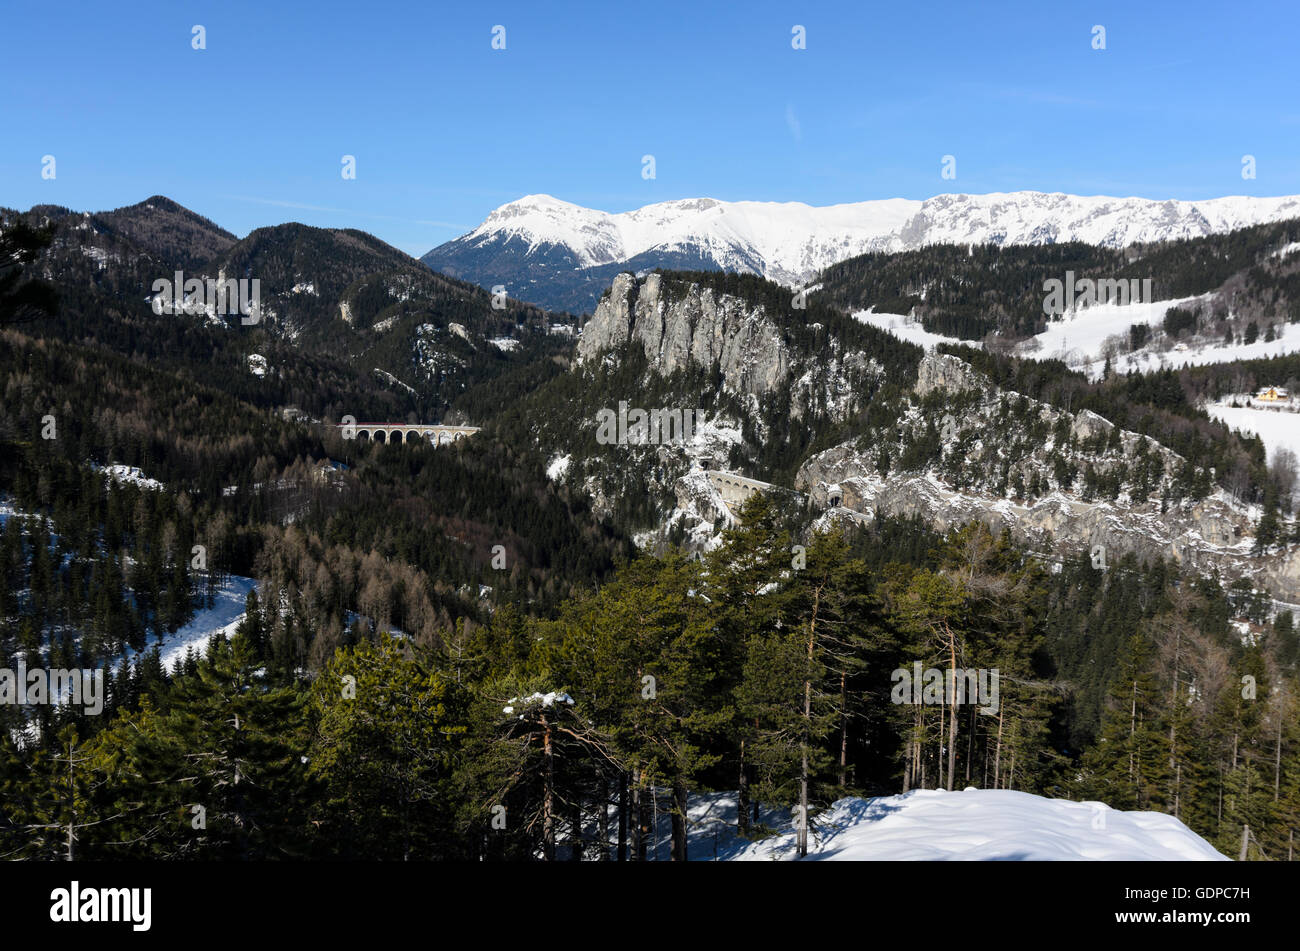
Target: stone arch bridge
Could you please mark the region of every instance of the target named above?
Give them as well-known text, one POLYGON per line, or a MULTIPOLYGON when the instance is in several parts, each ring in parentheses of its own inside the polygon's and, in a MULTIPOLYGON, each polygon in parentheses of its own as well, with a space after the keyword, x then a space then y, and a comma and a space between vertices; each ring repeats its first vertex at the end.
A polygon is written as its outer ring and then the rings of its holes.
POLYGON ((431 424, 388 423, 379 422, 360 423, 339 424, 336 428, 343 430, 344 438, 385 443, 412 443, 425 440, 436 447, 452 443, 480 431, 480 427, 431 424))
POLYGON ((759 493, 770 491, 788 495, 800 496, 800 494, 784 487, 752 479, 730 472, 714 470, 705 470, 705 475, 711 485, 716 490, 730 511, 734 515, 748 498, 759 493))

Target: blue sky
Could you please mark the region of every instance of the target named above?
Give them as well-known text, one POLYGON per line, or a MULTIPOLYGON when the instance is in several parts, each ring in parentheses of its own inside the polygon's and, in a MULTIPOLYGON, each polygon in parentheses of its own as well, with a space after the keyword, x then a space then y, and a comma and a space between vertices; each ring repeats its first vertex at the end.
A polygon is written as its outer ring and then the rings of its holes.
POLYGON ((68 4, 5 0, 0 137, 0 205, 23 208, 42 202, 99 211, 164 193, 241 236, 259 226, 289 221, 364 229, 416 255, 477 225, 495 206, 537 191, 611 212, 684 197, 835 202, 1026 189, 1184 199, 1300 193, 1300 104, 1295 73, 1300 7, 1297 3, 1102 2, 718 3, 659 0, 649 3, 246 2, 230 0, 68 4), (356 156, 356 180, 340 176, 344 154, 356 156), (195 23, 206 27, 206 50, 190 46, 195 23), (956 179, 940 178, 944 155, 956 157, 956 179), (806 50, 790 46, 795 24, 806 27, 806 50), (1257 178, 1241 178, 1245 154, 1256 156, 1257 178), (56 157, 56 179, 40 177, 44 155, 56 157), (506 50, 492 50, 492 28, 505 26, 506 50), (1106 27, 1106 50, 1092 49, 1093 26, 1106 27), (641 177, 645 154, 655 155, 656 178, 641 177))

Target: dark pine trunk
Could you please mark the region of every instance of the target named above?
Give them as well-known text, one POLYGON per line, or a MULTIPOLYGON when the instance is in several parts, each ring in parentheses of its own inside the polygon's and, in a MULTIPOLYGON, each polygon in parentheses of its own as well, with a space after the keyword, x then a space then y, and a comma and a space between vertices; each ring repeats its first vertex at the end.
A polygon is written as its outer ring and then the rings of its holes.
POLYGON ((686 822, 688 798, 686 786, 680 782, 673 785, 673 805, 671 817, 672 823, 672 839, 671 860, 675 862, 687 862, 687 826, 686 822))

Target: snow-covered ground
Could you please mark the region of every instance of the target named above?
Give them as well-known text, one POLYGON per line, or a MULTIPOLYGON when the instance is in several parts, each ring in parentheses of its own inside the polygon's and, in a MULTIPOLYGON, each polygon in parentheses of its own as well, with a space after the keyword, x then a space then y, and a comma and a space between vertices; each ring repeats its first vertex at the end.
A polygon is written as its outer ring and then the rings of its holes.
MULTIPOLYGON (((1147 373, 1159 370, 1273 357, 1300 352, 1300 324, 1277 323, 1275 340, 1259 339, 1251 344, 1240 343, 1226 346, 1220 341, 1200 343, 1172 343, 1162 332, 1163 321, 1167 309, 1192 305, 1204 300, 1205 296, 1126 304, 1100 304, 1068 312, 1062 318, 1050 321, 1045 331, 1017 345, 1016 354, 1038 360, 1059 360, 1097 380, 1105 370, 1105 348, 1107 341, 1117 338, 1127 341, 1131 325, 1144 324, 1152 328, 1156 340, 1141 349, 1113 357, 1112 366, 1115 371, 1147 373)), ((960 339, 929 332, 912 316, 868 310, 854 312, 853 318, 886 331, 903 340, 931 349, 944 343, 981 347, 981 341, 960 339)))
MULTIPOLYGON (((808 860, 1102 860, 1227 861, 1209 843, 1171 816, 1160 813, 1116 811, 1100 803, 1050 799, 1018 791, 969 789, 958 792, 919 790, 887 797, 841 799, 811 822, 808 860)), ((789 810, 761 809, 761 822, 778 833, 751 843, 735 837, 735 793, 711 793, 691 796, 688 803, 688 859, 695 860, 773 861, 794 859, 796 838, 789 810)), ((669 859, 670 818, 660 813, 657 858, 669 859)))
POLYGON ((931 349, 940 343, 961 344, 981 348, 982 342, 975 340, 965 340, 933 333, 926 331, 919 320, 911 316, 876 312, 871 309, 855 312, 852 316, 859 321, 887 331, 903 340, 931 349))
MULTIPOLYGON (((230 638, 244 616, 247 593, 257 584, 253 579, 241 576, 230 576, 216 591, 214 605, 211 609, 204 608, 197 611, 191 621, 173 633, 165 635, 161 641, 161 654, 163 665, 169 670, 184 659, 187 649, 192 648, 202 656, 210 639, 219 632, 230 638)), ((133 663, 137 661, 138 653, 128 648, 123 655, 133 663)), ((150 638, 146 650, 152 650, 157 640, 150 638)), ((121 659, 117 658, 112 665, 115 669, 120 665, 121 659)))
MULTIPOLYGON (((1300 324, 1279 323, 1274 341, 1265 341, 1262 336, 1253 344, 1240 343, 1229 346, 1215 344, 1190 346, 1181 350, 1176 348, 1161 352, 1146 348, 1118 358, 1112 363, 1116 371, 1126 373, 1131 369, 1143 373, 1168 368, 1180 369, 1185 366, 1200 366, 1242 360, 1262 359, 1300 352, 1300 324)), ((1104 358, 1094 360, 1085 366, 1078 367, 1095 380, 1104 372, 1104 358)))
MULTIPOLYGON (((112 479, 120 484, 127 483, 151 490, 160 490, 164 488, 163 482, 147 477, 140 468, 118 464, 113 464, 102 468, 106 477, 112 479)), ((100 469, 92 463, 92 469, 100 469)))
POLYGON ((1059 359, 1073 367, 1082 367, 1099 360, 1104 361, 1102 350, 1107 339, 1118 336, 1127 338, 1131 324, 1145 324, 1157 329, 1162 326, 1166 311, 1172 307, 1182 307, 1201 299, 1196 297, 1150 302, 1137 302, 1126 304, 1098 304, 1067 312, 1058 319, 1050 320, 1046 329, 1017 348, 1020 354, 1038 359, 1059 359))
MULTIPOLYGON (((1160 813, 1116 811, 1100 803, 1048 799, 1017 791, 968 789, 961 792, 917 790, 901 795, 871 799, 848 798, 839 801, 815 821, 807 858, 818 860, 1007 860, 1042 861, 1101 860, 1225 861, 1229 860, 1174 817, 1160 813)), ((779 836, 754 843, 735 857, 739 860, 774 860, 793 857, 796 837, 792 827, 779 836)))
POLYGON ((1271 357, 1300 351, 1300 324, 1277 323, 1277 338, 1266 342, 1262 335, 1255 343, 1224 346, 1220 340, 1203 343, 1170 343, 1161 330, 1166 311, 1174 307, 1186 307, 1203 302, 1208 295, 1193 297, 1125 304, 1100 304, 1068 312, 1060 319, 1052 320, 1044 332, 1019 345, 1016 353, 1036 359, 1057 359, 1095 379, 1100 377, 1105 367, 1104 345, 1112 338, 1127 340, 1131 325, 1144 324, 1160 332, 1151 344, 1133 352, 1116 356, 1111 363, 1116 372, 1126 373, 1132 370, 1143 373, 1159 370, 1271 357))
POLYGON ((509 337, 490 338, 489 343, 498 349, 505 352, 510 352, 518 348, 519 341, 509 337))
POLYGON ((554 481, 559 481, 563 479, 569 467, 571 460, 571 456, 567 454, 563 455, 558 455, 549 460, 546 469, 546 474, 549 480, 554 481))
POLYGON ((1206 405, 1206 411, 1212 418, 1220 420, 1235 430, 1259 436, 1265 445, 1270 463, 1274 459, 1277 450, 1287 448, 1300 459, 1300 413, 1251 407, 1236 407, 1215 403, 1206 405))

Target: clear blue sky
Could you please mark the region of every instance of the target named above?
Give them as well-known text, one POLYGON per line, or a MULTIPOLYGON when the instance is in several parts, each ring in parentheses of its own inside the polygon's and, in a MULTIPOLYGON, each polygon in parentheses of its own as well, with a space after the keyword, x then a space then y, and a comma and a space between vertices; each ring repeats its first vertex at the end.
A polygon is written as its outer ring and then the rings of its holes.
POLYGON ((1104 2, 709 3, 705 0, 579 3, 289 2, 226 0, 70 4, 4 0, 0 110, 0 205, 23 208, 42 202, 100 211, 164 193, 242 236, 255 227, 287 221, 362 228, 416 255, 475 226, 497 205, 537 191, 615 212, 666 199, 703 196, 826 204, 875 198, 1026 189, 1187 199, 1237 194, 1300 194, 1300 101, 1295 66, 1300 45, 1300 3, 1104 2), (340 177, 342 155, 356 155, 357 179, 340 177), (207 50, 191 49, 192 25, 205 26, 207 50), (1241 178, 1242 155, 1256 156, 1257 179, 1241 178), (941 179, 941 158, 956 156, 956 180, 941 179), (807 49, 791 49, 793 25, 806 27, 807 49), (57 178, 41 179, 41 158, 55 155, 57 178), (643 180, 641 157, 655 155, 657 178, 643 180), (1107 50, 1092 49, 1092 28, 1105 26, 1107 50), (506 50, 490 48, 496 24, 506 27, 506 50))

